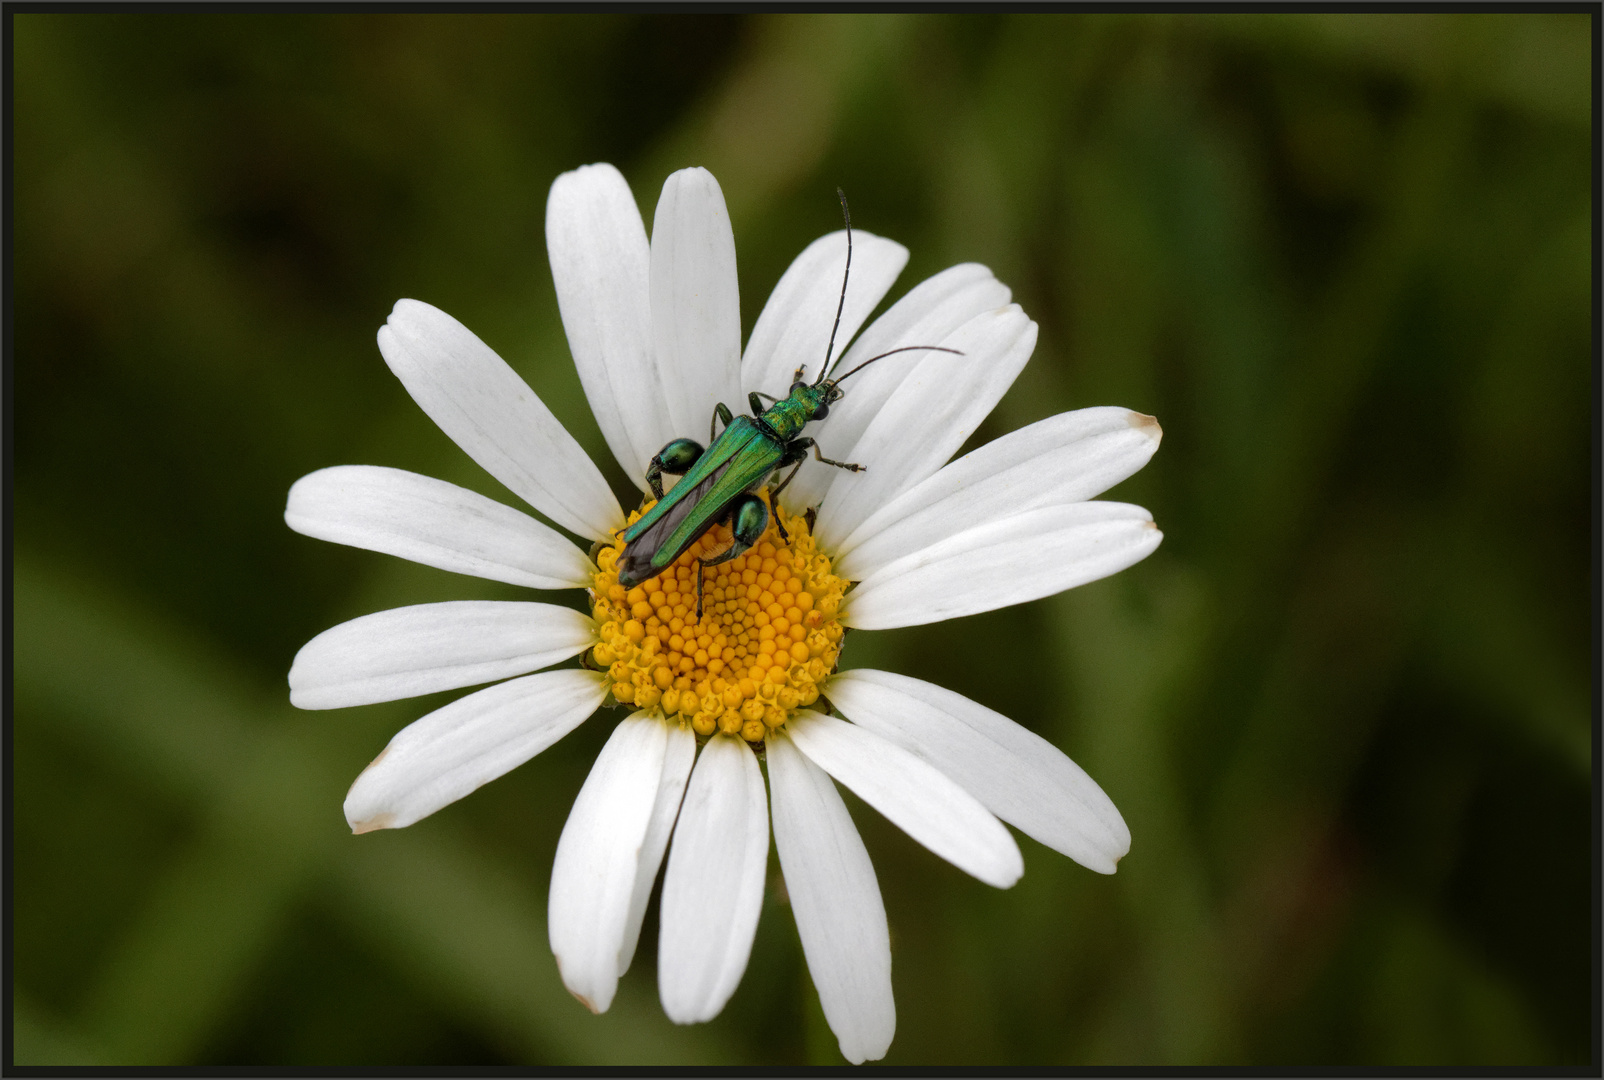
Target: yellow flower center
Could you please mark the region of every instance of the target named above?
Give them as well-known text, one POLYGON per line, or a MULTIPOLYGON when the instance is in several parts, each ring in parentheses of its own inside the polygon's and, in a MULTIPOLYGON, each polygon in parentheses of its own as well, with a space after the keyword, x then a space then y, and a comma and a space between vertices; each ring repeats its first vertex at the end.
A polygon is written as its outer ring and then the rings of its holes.
MULTIPOLYGON (((591 595, 601 641, 593 650, 594 663, 607 672, 617 701, 660 712, 706 736, 717 730, 757 743, 798 709, 815 703, 823 680, 834 670, 844 631, 836 616, 848 583, 831 573, 830 560, 818 551, 805 518, 778 511, 790 539, 782 539, 772 517, 761 539, 738 558, 704 569, 702 618, 697 618, 697 559, 714 557, 732 544, 731 529, 715 525, 666 571, 627 591, 619 584, 614 569, 623 546, 618 534, 596 552, 597 573, 591 595)), ((650 501, 628 518, 631 525, 652 505, 650 501)))

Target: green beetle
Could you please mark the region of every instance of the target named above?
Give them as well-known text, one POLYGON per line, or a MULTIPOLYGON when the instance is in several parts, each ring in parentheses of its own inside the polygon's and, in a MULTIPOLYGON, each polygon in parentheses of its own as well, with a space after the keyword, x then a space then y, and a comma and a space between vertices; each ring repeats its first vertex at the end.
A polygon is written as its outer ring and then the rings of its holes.
MULTIPOLYGON (((650 461, 645 478, 658 502, 622 535, 626 545, 618 562, 618 582, 627 590, 665 571, 715 524, 729 524, 733 534, 732 546, 710 559, 698 559, 697 618, 702 615, 702 574, 705 568, 735 559, 757 542, 768 526, 769 510, 755 493, 776 471, 791 466, 792 470, 770 493, 776 498, 796 473, 811 449, 817 461, 858 473, 867 466, 824 458, 813 439, 800 434, 808 422, 826 419, 831 404, 844 396, 839 384, 873 362, 899 352, 930 350, 957 353, 954 349, 932 346, 905 346, 876 355, 839 377, 827 378, 835 334, 833 327, 824 366, 814 383, 803 382, 804 368, 797 369, 788 396, 780 400, 756 391, 748 395, 752 416, 734 416, 723 402, 717 404, 710 427, 710 445, 706 447, 686 437, 669 442, 650 461), (684 479, 665 496, 661 482, 662 474, 682 475, 684 479)), ((846 269, 835 324, 839 326, 851 261, 851 230, 848 216, 846 269)))

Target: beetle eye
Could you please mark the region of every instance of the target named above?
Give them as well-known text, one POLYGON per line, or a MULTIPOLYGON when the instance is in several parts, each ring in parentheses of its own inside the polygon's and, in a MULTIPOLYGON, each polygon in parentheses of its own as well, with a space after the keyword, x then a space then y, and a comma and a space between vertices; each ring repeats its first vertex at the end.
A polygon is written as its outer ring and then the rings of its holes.
POLYGON ((829 408, 827 404, 821 402, 817 407, 813 417, 814 420, 823 420, 828 414, 829 408))
POLYGON ((790 390, 790 394, 795 394, 799 388, 807 386, 805 382, 798 380, 791 385, 790 390))

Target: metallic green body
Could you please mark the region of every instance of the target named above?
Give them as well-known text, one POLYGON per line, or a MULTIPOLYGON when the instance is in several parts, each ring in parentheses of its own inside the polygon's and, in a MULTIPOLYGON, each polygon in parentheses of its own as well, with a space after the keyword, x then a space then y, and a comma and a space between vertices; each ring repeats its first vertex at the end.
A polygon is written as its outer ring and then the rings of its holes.
POLYGON ((676 522, 651 555, 650 564, 657 572, 667 568, 722 516, 737 496, 758 488, 774 470, 784 452, 784 443, 758 419, 738 415, 696 462, 689 472, 623 535, 626 543, 633 544, 660 522, 676 522), (675 514, 676 510, 695 493, 695 506, 691 513, 675 514))
POLYGON ((715 524, 725 520, 740 497, 759 488, 779 466, 799 460, 810 440, 803 440, 803 447, 793 446, 805 425, 823 411, 836 390, 830 384, 815 386, 798 383, 786 398, 778 400, 758 416, 735 416, 672 489, 623 534, 626 547, 620 567, 620 582, 639 582, 664 571, 715 524))

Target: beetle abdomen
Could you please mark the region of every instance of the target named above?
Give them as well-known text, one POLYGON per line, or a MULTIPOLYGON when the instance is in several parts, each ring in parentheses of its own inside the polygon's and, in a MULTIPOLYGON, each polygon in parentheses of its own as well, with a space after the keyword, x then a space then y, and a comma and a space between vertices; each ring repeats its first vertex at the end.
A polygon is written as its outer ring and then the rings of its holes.
MULTIPOLYGON (((660 573, 674 562, 701 533, 692 536, 676 551, 663 546, 683 521, 697 506, 723 472, 719 470, 711 473, 682 496, 677 487, 668 497, 678 496, 674 504, 644 530, 629 540, 618 562, 619 583, 627 589, 660 573)), ((706 525, 710 528, 716 518, 708 518, 706 525)))

